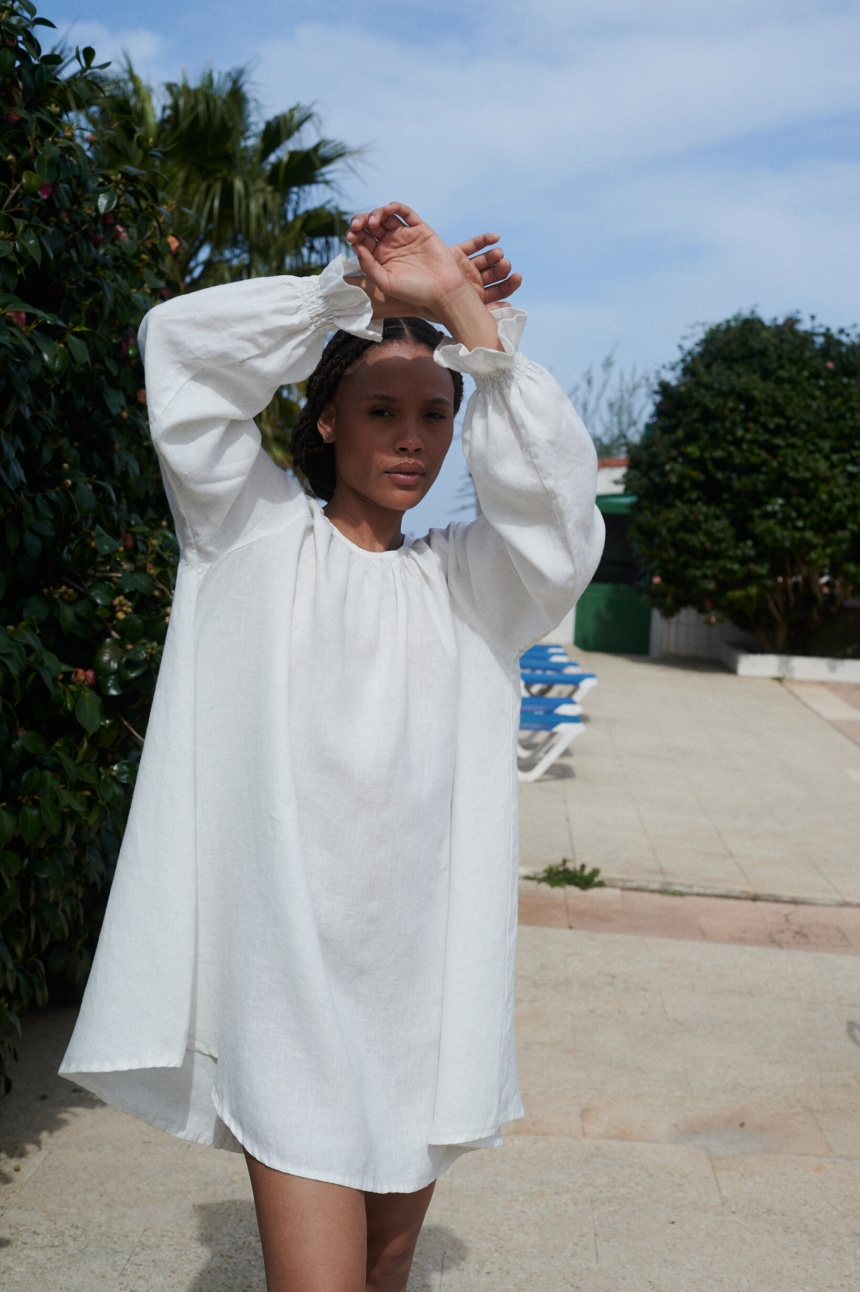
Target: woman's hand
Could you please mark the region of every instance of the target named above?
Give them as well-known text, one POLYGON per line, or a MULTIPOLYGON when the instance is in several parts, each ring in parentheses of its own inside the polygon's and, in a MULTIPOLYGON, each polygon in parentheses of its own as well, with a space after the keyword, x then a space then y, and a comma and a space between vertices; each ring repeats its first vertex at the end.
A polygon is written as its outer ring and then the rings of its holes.
MULTIPOLYGON (((364 287, 373 301, 375 292, 368 290, 368 284, 386 299, 386 314, 395 301, 398 313, 413 313, 445 324, 454 338, 470 347, 499 348, 497 327, 484 305, 501 299, 504 291, 498 276, 504 257, 492 252, 475 257, 479 264, 470 260, 470 251, 479 251, 497 239, 495 235, 480 235, 451 250, 412 209, 395 201, 373 211, 354 216, 347 235, 368 283, 364 287), (491 292, 494 301, 484 299, 491 292)), ((506 290, 516 290, 521 280, 517 275, 514 285, 506 290)))
MULTIPOLYGON (((449 248, 466 282, 472 286, 478 298, 490 309, 500 308, 521 285, 522 275, 512 272, 511 262, 506 258, 502 249, 493 245, 498 242, 499 234, 484 232, 449 248)), ((359 286, 365 291, 373 304, 373 318, 404 317, 415 313, 413 305, 397 298, 388 296, 364 275, 353 275, 346 280, 359 286)), ((434 324, 441 321, 428 309, 420 315, 434 324)))
POLYGON ((492 246, 499 241, 499 234, 485 233, 466 240, 449 248, 465 279, 476 290, 478 297, 488 307, 505 302, 522 284, 522 274, 513 273, 511 263, 501 248, 492 246), (486 246, 492 249, 485 252, 486 246))

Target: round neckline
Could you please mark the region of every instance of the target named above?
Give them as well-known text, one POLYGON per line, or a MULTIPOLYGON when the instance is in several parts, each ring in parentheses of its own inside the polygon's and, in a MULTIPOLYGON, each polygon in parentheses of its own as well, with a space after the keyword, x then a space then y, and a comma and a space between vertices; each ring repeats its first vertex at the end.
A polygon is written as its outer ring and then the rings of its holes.
POLYGON ((351 540, 345 535, 328 519, 320 502, 316 499, 310 499, 315 505, 319 516, 324 522, 328 529, 340 542, 344 544, 353 552, 359 555, 373 560, 398 558, 411 548, 411 540, 405 536, 402 544, 396 549, 376 552, 362 547, 351 540))

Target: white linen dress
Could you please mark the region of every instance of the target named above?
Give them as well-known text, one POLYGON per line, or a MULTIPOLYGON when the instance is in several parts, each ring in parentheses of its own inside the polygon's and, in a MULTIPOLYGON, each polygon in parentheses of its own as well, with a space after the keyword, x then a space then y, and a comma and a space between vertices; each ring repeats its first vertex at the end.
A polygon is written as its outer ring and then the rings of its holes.
POLYGON ((182 550, 170 627, 126 834, 88 989, 61 1072, 108 1102, 181 1137, 249 1153, 275 1169, 376 1192, 412 1192, 432 1181, 465 1149, 498 1144, 501 1123, 522 1116, 513 1049, 513 962, 516 927, 518 655, 562 619, 592 575, 602 549, 603 525, 594 505, 597 460, 590 439, 555 380, 516 351, 525 316, 510 306, 496 314, 505 353, 445 345, 435 359, 476 379, 464 426, 464 446, 484 514, 391 552, 372 553, 355 546, 262 450, 254 419, 281 384, 305 378, 318 362, 328 329, 380 339, 365 293, 343 280, 358 267, 340 256, 318 279, 262 278, 178 297, 150 311, 141 328, 151 425, 182 550))

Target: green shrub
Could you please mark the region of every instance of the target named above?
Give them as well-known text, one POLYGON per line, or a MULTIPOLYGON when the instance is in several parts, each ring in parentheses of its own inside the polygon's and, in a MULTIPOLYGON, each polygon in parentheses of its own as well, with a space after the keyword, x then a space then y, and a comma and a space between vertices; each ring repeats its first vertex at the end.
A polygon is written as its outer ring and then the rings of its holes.
POLYGON ((130 166, 108 169, 105 142, 82 132, 81 115, 96 91, 92 49, 85 49, 68 75, 58 54, 43 54, 34 31, 44 23, 28 0, 8 0, 0 15, 0 500, 3 528, 0 581, 0 1078, 21 1009, 45 999, 48 983, 70 992, 85 981, 128 806, 169 616, 177 553, 146 421, 142 367, 135 343, 136 326, 164 288, 163 267, 168 253, 157 190, 146 174, 130 166))
POLYGON ((631 516, 631 536, 647 570, 647 600, 667 617, 690 605, 715 620, 728 619, 755 635, 767 650, 808 653, 860 580, 860 343, 854 335, 818 327, 803 328, 794 317, 768 323, 754 315, 737 317, 710 328, 678 361, 673 379, 659 382, 656 407, 641 443, 631 446, 626 488, 638 498, 631 516))

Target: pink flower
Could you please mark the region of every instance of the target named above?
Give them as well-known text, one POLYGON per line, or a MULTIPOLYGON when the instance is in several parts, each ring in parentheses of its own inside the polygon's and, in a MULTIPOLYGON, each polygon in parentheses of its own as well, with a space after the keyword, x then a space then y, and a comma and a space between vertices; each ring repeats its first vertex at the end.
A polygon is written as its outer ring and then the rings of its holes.
POLYGON ((2 119, 8 123, 14 123, 20 120, 21 114, 13 109, 7 112, 2 119))
POLYGON ((24 328, 26 325, 26 314, 22 311, 10 311, 7 316, 17 327, 24 328))
POLYGON ((117 224, 113 231, 114 235, 117 240, 128 240, 128 235, 123 226, 117 224))
POLYGON ((652 578, 652 584, 661 584, 662 580, 661 576, 655 574, 652 578))
POLYGON ((39 195, 42 200, 46 200, 52 194, 52 183, 44 183, 39 190, 39 195))
POLYGON ((825 365, 827 369, 831 370, 835 370, 835 364, 832 360, 828 360, 825 365))
POLYGON ((91 688, 96 686, 97 679, 95 671, 92 669, 85 670, 84 678, 86 685, 91 688))

